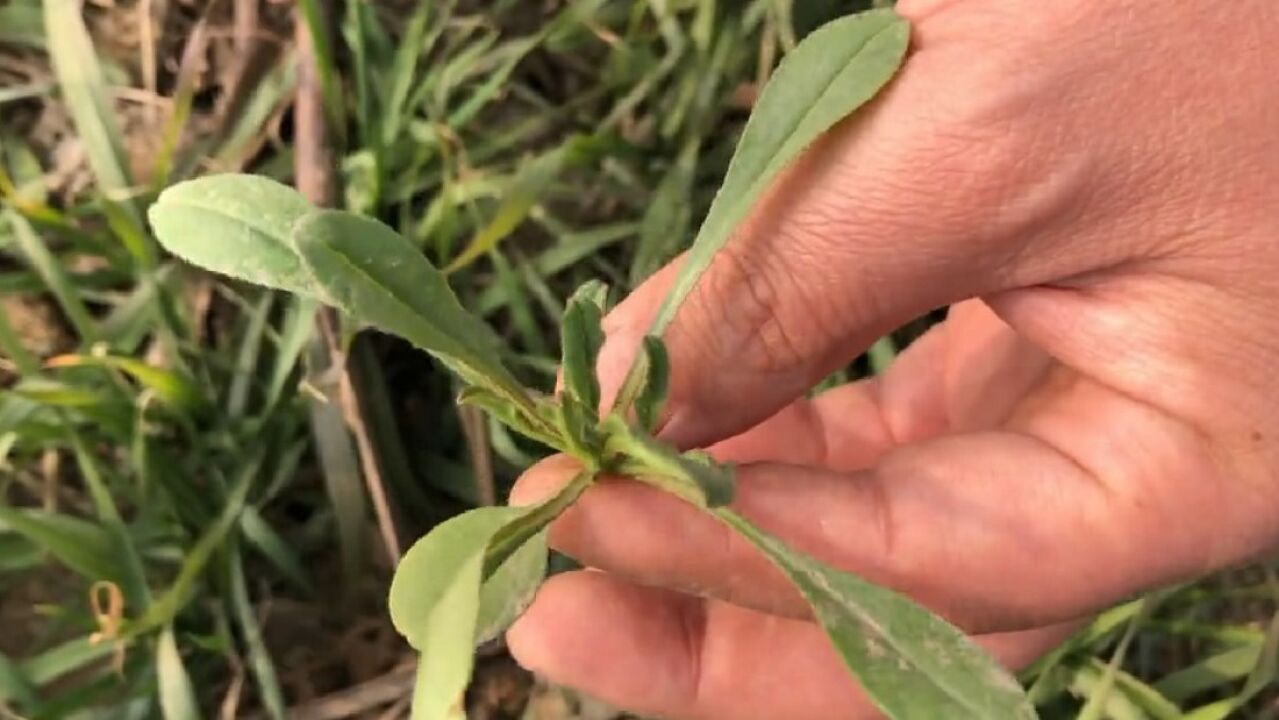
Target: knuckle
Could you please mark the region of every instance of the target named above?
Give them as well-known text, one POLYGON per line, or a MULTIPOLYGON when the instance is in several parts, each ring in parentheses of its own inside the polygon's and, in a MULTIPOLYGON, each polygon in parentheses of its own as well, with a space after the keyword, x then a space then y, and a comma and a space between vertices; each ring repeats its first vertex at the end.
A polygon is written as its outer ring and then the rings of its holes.
POLYGON ((740 244, 729 242, 716 260, 718 270, 711 274, 704 293, 700 299, 708 315, 713 313, 720 329, 720 336, 728 343, 722 356, 736 359, 752 370, 768 373, 789 371, 811 362, 813 355, 820 350, 821 338, 812 321, 819 314, 803 285, 800 272, 791 272, 793 264, 787 256, 790 250, 772 253, 765 259, 740 244))

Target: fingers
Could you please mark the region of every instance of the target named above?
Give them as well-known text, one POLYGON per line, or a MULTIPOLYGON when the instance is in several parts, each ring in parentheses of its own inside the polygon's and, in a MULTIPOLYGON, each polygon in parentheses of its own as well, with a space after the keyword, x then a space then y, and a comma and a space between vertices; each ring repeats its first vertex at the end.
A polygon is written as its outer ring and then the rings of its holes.
MULTIPOLYGON (((517 661, 559 683, 581 689, 607 702, 648 715, 675 718, 724 718, 773 720, 777 718, 879 718, 817 625, 760 614, 715 601, 708 602, 665 590, 637 586, 605 573, 586 571, 555 576, 545 584, 531 608, 506 636, 517 661)), ((1067 637, 1072 627, 1068 625, 977 639, 1002 661, 1015 668, 1026 665, 1067 637)))
MULTIPOLYGON (((871 470, 846 473, 771 463, 739 467, 735 509, 794 548, 870 580, 904 592, 973 632, 1024 629, 1082 616, 1126 595, 1190 577, 1259 549, 1274 532, 1263 523, 1266 505, 1240 488, 1226 494, 1219 489, 1227 477, 1193 431, 1130 399, 1061 372, 1010 419, 1009 429, 944 436, 889 451, 871 470), (1213 525, 1220 516, 1237 519, 1228 533, 1213 525)), ((620 574, 642 584, 667 587, 789 617, 805 617, 808 609, 787 581, 749 545, 712 518, 660 492, 634 483, 604 482, 589 490, 552 528, 552 544, 589 566, 620 574)), ((562 482, 563 473, 552 467, 525 476, 526 488, 562 482)))
MULTIPOLYGON (((935 307, 1092 268, 1092 257, 1074 252, 1033 253, 1038 231, 1071 211, 1086 180, 1085 168, 1069 162, 1040 162, 1051 150, 1014 121, 1024 98, 992 94, 991 88, 1007 87, 1006 69, 997 53, 977 52, 962 33, 930 31, 933 17, 923 18, 918 29, 925 41, 881 98, 859 116, 835 128, 782 175, 712 263, 665 334, 672 358, 672 415, 664 432, 682 445, 706 444, 735 434, 773 414, 884 333, 935 307)), ((620 356, 629 357, 668 289, 674 270, 668 269, 639 288, 611 317, 612 341, 627 348, 610 351, 607 376, 620 356)))

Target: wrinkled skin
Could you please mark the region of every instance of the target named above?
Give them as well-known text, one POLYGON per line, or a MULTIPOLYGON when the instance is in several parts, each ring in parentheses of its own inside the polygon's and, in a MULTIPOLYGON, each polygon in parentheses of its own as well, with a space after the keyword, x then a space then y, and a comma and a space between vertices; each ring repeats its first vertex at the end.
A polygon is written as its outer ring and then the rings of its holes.
MULTIPOLYGON (((718 257, 667 333, 674 371, 665 438, 742 463, 736 508, 765 528, 826 562, 902 590, 959 624, 1013 668, 1030 662, 1092 613, 1132 594, 1251 559, 1279 542, 1279 55, 1279 5, 1272 0, 1093 1, 901 0, 897 8, 914 22, 913 49, 902 73, 872 106, 831 133, 786 173, 718 257), (803 392, 881 335, 930 309, 953 304, 948 319, 907 350, 884 376, 798 401, 803 392)), ((780 574, 716 522, 647 487, 610 480, 590 490, 553 528, 552 543, 594 569, 553 578, 508 637, 517 660, 555 680, 640 712, 680 718, 856 718, 876 716, 780 574)), ((674 273, 668 266, 607 318, 609 340, 599 367, 606 386, 616 387, 674 273)), ((554 457, 522 477, 512 502, 534 501, 570 478, 572 462, 554 457)))

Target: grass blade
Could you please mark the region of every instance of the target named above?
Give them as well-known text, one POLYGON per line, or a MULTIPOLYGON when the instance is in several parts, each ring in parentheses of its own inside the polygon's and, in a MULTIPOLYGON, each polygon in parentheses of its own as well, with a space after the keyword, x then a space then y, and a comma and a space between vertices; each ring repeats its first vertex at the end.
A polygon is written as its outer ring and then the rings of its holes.
POLYGON ((9 701, 15 701, 29 713, 34 715, 38 709, 39 702, 35 687, 24 671, 4 654, 0 652, 0 706, 9 701))
POLYGON ((184 665, 177 645, 172 627, 167 625, 160 635, 156 651, 156 666, 159 689, 159 703, 165 720, 197 720, 201 717, 194 687, 184 665))
POLYGON ((218 516, 203 532, 198 540, 186 554, 177 576, 169 587, 136 622, 130 624, 127 629, 127 636, 135 637, 147 631, 171 622, 177 614, 191 599, 195 584, 240 518, 251 486, 260 466, 260 458, 247 463, 241 471, 218 516))
POLYGON ((228 576, 230 591, 230 602, 233 615, 240 628, 241 635, 247 651, 250 668, 257 684, 262 704, 271 720, 286 720, 286 704, 275 667, 265 643, 249 596, 239 549, 233 545, 228 552, 228 576))
POLYGON ((13 328, 6 313, 0 312, 0 352, 13 366, 20 375, 31 376, 40 373, 40 361, 23 344, 20 338, 13 328))
POLYGON ((65 642, 21 663, 20 668, 30 683, 38 687, 44 686, 103 658, 115 651, 111 643, 93 643, 88 636, 65 642))
POLYGON ((91 344, 99 338, 96 324, 58 259, 49 249, 27 220, 17 213, 10 210, 3 214, 13 231, 13 236, 22 254, 57 301, 64 314, 84 343, 91 344))
POLYGON ((294 550, 289 545, 261 515, 252 505, 244 506, 240 519, 240 527, 245 539, 265 557, 289 580, 300 590, 305 593, 314 592, 306 571, 294 550))
MULTIPOLYGON (((43 4, 45 32, 49 51, 63 99, 69 109, 78 135, 81 139, 100 189, 115 201, 123 200, 131 192, 132 184, 114 109, 97 55, 81 15, 81 3, 76 0, 46 0, 43 4)), ((128 209, 134 223, 141 226, 141 219, 131 202, 128 209)))
POLYGON ((571 140, 566 143, 526 162, 514 176, 502 194, 502 199, 492 218, 470 240, 464 250, 446 266, 444 273, 453 273, 471 264, 493 249, 522 223, 536 204, 551 187, 554 181, 574 155, 581 153, 576 149, 582 140, 571 140))
POLYGON ((69 568, 90 580, 106 580, 120 584, 124 582, 125 573, 120 563, 120 556, 112 536, 99 525, 66 515, 29 509, 18 509, 0 505, 0 524, 25 537, 55 557, 69 568))

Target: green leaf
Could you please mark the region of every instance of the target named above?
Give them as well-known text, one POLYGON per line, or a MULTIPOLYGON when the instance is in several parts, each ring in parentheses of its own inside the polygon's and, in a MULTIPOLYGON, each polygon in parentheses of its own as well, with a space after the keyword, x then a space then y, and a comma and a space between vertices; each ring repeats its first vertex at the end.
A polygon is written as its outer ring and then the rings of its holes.
MULTIPOLYGON (((661 335, 712 260, 782 170, 831 127, 873 98, 889 81, 905 57, 911 25, 889 8, 842 17, 811 33, 785 57, 762 92, 747 123, 720 188, 677 277, 656 316, 649 334, 661 335)), ((634 397, 623 392, 615 408, 626 409, 621 403, 634 397)))
POLYGON ((242 559, 234 542, 229 549, 227 564, 229 587, 229 600, 248 652, 248 664, 258 687, 259 696, 268 716, 273 720, 284 720, 287 714, 284 696, 273 661, 267 648, 250 599, 244 574, 242 559))
POLYGON ((443 522, 412 546, 398 565, 390 588, 389 609, 394 625, 413 647, 425 653, 449 647, 450 639, 463 638, 468 654, 472 648, 478 596, 484 577, 485 557, 494 535, 509 523, 528 513, 530 508, 493 506, 477 508, 443 522), (449 617, 448 623, 441 624, 441 617, 449 617))
POLYGON ((46 365, 52 368, 64 368, 90 366, 111 368, 125 373, 153 393, 161 401, 170 407, 181 412, 198 412, 206 407, 208 402, 199 385, 192 380, 172 370, 156 367, 134 358, 100 355, 64 355, 49 360, 46 365))
POLYGON ((429 720, 454 717, 470 677, 475 645, 500 633, 527 606, 546 572, 545 527, 578 497, 593 478, 584 472, 544 503, 529 507, 486 507, 473 510, 442 523, 410 549, 396 570, 389 596, 390 615, 398 631, 420 652, 418 686, 414 693, 413 717, 429 720))
POLYGON ((169 623, 190 600, 196 582, 216 553, 221 549, 229 532, 238 522, 254 479, 260 467, 260 457, 245 464, 224 502, 221 512, 204 530, 198 540, 186 554, 178 573, 170 586, 147 610, 136 622, 127 625, 126 636, 135 637, 149 630, 169 623))
POLYGON ((19 374, 28 376, 38 374, 40 370, 40 360, 26 348, 18 334, 14 329, 5 313, 0 313, 0 352, 13 363, 19 374))
POLYGON ((478 621, 485 551, 494 533, 509 522, 525 514, 526 508, 486 507, 468 512, 444 522, 412 547, 398 566, 391 587, 389 603, 392 620, 397 629, 420 654, 418 681, 413 704, 413 717, 427 720, 452 717, 453 709, 458 706, 471 674, 478 621))
MULTIPOLYGON (((510 401, 480 386, 471 386, 462 390, 458 397, 458 402, 479 407, 503 424, 529 438, 561 451, 567 450, 558 434, 548 433, 544 424, 534 424, 529 421, 528 415, 510 401)), ((544 417, 551 417, 554 410, 542 401, 533 400, 539 406, 538 415, 544 417)))
POLYGON ((0 652, 0 706, 11 700, 15 700, 29 713, 34 713, 39 703, 35 687, 25 672, 5 655, 0 652))
POLYGON ((310 39, 310 56, 314 63, 312 71, 318 74, 324 104, 327 116, 329 130, 333 135, 336 146, 341 148, 345 143, 345 118, 342 85, 338 72, 328 26, 328 19, 323 5, 317 0, 300 0, 298 6, 310 39))
POLYGON ((265 177, 237 174, 219 174, 183 182, 166 189, 149 210, 149 218, 157 237, 165 248, 182 259, 209 270, 257 284, 308 296, 316 295, 312 280, 290 243, 290 232, 294 224, 313 209, 303 196, 287 186, 265 177))
POLYGON ((293 547, 270 526, 253 505, 245 505, 240 516, 240 528, 246 540, 260 552, 288 579, 300 590, 306 593, 313 593, 313 588, 306 571, 293 547))
POLYGON ((31 683, 37 686, 43 686, 99 660, 113 652, 113 644, 105 642, 93 642, 88 635, 64 642, 22 662, 20 667, 22 672, 31 683))
MULTIPOLYGON (((82 17, 82 4, 76 0, 47 0, 43 3, 45 33, 60 91, 73 119, 77 136, 81 139, 99 188, 109 196, 127 194, 132 186, 114 107, 109 97, 105 77, 82 17)), ((129 210, 134 222, 140 224, 135 208, 130 205, 129 210)))
POLYGON ((1262 643, 1247 643, 1203 658, 1163 677, 1153 687, 1170 701, 1183 702, 1202 692, 1236 681, 1249 675, 1256 666, 1261 656, 1262 643))
POLYGON ((670 362, 666 347, 660 337, 650 335, 643 339, 641 364, 639 372, 640 383, 634 404, 634 408, 638 422, 643 429, 650 433, 655 431, 668 395, 669 387, 670 362))
MULTIPOLYGON (((497 637, 508 628, 531 603, 547 571, 549 549, 546 529, 541 529, 533 535, 524 539, 514 552, 506 556, 481 585, 474 643, 479 644, 485 643, 497 637)), ((491 551, 486 557, 492 557, 491 551)))
POLYGON ((590 282, 579 288, 568 300, 563 314, 561 334, 563 385, 564 391, 570 394, 597 419, 600 400, 600 386, 596 371, 596 361, 604 340, 602 325, 602 305, 597 299, 602 283, 590 282))
POLYGON ((43 553, 37 545, 30 540, 16 533, 0 532, 0 574, 24 571, 41 564, 43 557, 43 553))
POLYGON ((111 534, 101 526, 70 516, 30 509, 18 509, 0 506, 0 525, 23 536, 55 557, 72 570, 91 580, 107 580, 123 585, 126 576, 119 551, 111 534))
POLYGON ((700 150, 701 138, 693 138, 685 143, 675 162, 667 171, 651 196, 641 223, 628 279, 632 287, 637 286, 673 257, 686 240, 692 217, 692 198, 696 166, 700 150))
POLYGON ((567 446, 566 452, 592 467, 598 464, 598 457, 602 447, 601 438, 598 427, 597 411, 593 408, 589 408, 572 394, 565 394, 560 397, 558 414, 561 436, 567 446))
POLYGON ((555 495, 542 503, 526 508, 527 512, 511 521, 494 533, 486 551, 484 573, 486 577, 490 575, 523 545, 531 539, 577 500, 580 495, 594 481, 594 474, 587 470, 579 473, 555 495))
POLYGON ((40 4, 34 3, 10 2, 0 7, 0 43, 26 46, 36 49, 43 49, 46 45, 44 33, 43 16, 40 4))
POLYGON ((604 451, 606 463, 611 456, 618 462, 611 469, 664 490, 698 507, 716 507, 729 504, 734 497, 734 480, 730 466, 720 465, 703 454, 692 453, 680 454, 673 448, 645 434, 632 426, 615 413, 604 419, 600 425, 606 436, 604 451))
POLYGON ((171 626, 166 626, 160 635, 156 651, 156 668, 158 680, 160 705, 165 720, 197 720, 201 717, 198 702, 192 682, 183 663, 171 626))
POLYGON ((791 578, 812 607, 813 613, 848 667, 856 675, 872 700, 889 716, 897 720, 945 718, 949 719, 1032 718, 1036 716, 1019 683, 983 650, 966 638, 961 631, 899 594, 824 565, 790 549, 729 509, 721 509, 715 514, 754 545, 791 578))
POLYGON ((523 222, 537 203, 547 192, 566 164, 576 159, 583 152, 579 149, 587 140, 583 138, 574 137, 557 147, 524 163, 503 191, 502 200, 491 220, 472 237, 464 250, 447 265, 445 272, 452 273, 465 267, 481 257, 494 248, 523 222))
POLYGON ((318 211, 303 218, 294 226, 293 239, 324 299, 349 315, 406 339, 435 356, 470 384, 479 385, 513 402, 530 414, 530 420, 538 423, 530 397, 497 358, 501 343, 490 328, 463 308, 443 277, 411 243, 378 221, 337 211, 318 211))
POLYGON ((91 343, 97 340, 99 332, 96 324, 58 257, 52 253, 42 238, 25 218, 16 212, 9 210, 0 213, 0 218, 8 221, 19 250, 44 283, 83 342, 91 343))
POLYGON ((285 318, 280 329, 276 355, 273 360, 270 378, 265 395, 264 407, 272 408, 281 397, 289 378, 293 375, 303 351, 315 330, 315 316, 318 306, 317 301, 304 297, 297 297, 288 303, 285 318))
POLYGON ((724 180, 675 283, 654 320, 654 335, 662 332, 715 255, 780 172, 831 127, 870 100, 887 84, 906 55, 911 25, 890 9, 860 13, 835 20, 812 33, 785 57, 762 92, 744 130, 724 180))

